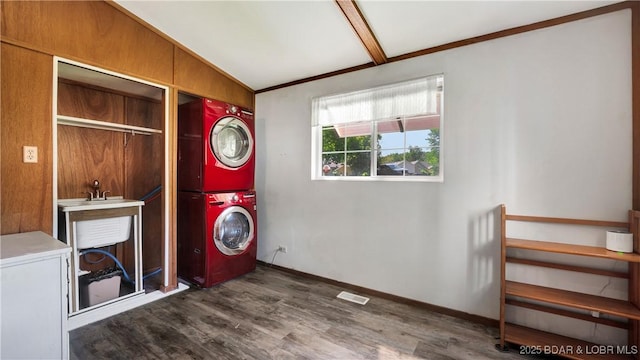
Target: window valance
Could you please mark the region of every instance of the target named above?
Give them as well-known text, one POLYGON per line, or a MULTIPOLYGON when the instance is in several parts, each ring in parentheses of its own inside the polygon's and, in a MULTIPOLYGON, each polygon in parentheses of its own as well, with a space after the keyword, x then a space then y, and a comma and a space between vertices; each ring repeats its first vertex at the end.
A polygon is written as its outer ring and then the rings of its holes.
POLYGON ((325 126, 357 122, 410 117, 415 116, 437 114, 439 109, 439 101, 436 94, 442 90, 442 74, 384 86, 341 94, 319 97, 312 100, 312 118, 313 126, 325 126))

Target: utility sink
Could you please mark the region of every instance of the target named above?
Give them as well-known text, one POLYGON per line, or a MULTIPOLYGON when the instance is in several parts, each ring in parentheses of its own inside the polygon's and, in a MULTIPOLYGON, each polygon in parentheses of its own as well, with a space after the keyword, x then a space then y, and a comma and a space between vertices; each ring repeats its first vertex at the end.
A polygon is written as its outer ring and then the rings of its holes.
POLYGON ((96 215, 89 219, 75 222, 75 228, 73 231, 77 249, 94 248, 107 246, 128 240, 131 235, 131 230, 132 216, 128 215, 124 216, 119 216, 113 212, 105 212, 100 210, 118 209, 143 206, 145 201, 136 200, 132 200, 115 197, 107 200, 65 199, 58 200, 58 207, 61 212, 68 213, 79 211, 96 211, 96 215), (104 214, 103 218, 100 217, 104 214))
POLYGON ((106 209, 127 207, 134 206, 140 206, 144 205, 144 201, 127 199, 123 199, 122 197, 114 197, 107 200, 98 200, 76 199, 62 199, 58 200, 58 208, 64 212, 73 211, 95 210, 98 209, 106 209))

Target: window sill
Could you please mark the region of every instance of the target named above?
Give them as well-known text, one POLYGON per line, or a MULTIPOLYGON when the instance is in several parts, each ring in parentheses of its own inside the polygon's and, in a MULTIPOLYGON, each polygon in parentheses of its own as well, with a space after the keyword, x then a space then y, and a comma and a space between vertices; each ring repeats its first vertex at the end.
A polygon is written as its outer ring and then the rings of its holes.
POLYGON ((315 177, 315 176, 310 179, 313 181, 347 181, 382 182, 415 182, 438 183, 443 183, 444 181, 442 176, 434 177, 436 176, 431 177, 395 176, 380 176, 376 177, 362 176, 331 176, 315 177))

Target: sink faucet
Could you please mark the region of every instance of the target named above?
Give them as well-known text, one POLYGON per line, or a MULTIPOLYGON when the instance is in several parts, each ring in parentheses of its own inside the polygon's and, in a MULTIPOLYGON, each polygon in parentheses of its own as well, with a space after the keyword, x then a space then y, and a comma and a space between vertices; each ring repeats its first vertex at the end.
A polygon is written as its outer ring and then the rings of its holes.
POLYGON ((90 201, 95 200, 107 200, 107 198, 106 194, 111 192, 109 191, 103 191, 101 197, 99 187, 100 189, 100 182, 96 179, 92 181, 92 186, 94 190, 94 192, 88 192, 90 201))

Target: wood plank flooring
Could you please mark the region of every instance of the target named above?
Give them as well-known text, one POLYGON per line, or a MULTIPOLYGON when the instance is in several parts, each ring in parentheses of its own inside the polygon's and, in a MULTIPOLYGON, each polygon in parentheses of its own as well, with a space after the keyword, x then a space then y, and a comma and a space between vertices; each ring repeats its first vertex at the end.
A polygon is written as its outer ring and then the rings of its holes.
POLYGON ((72 331, 70 335, 70 359, 322 359, 528 359, 515 353, 502 353, 495 350, 497 329, 380 298, 374 297, 364 306, 336 298, 337 294, 344 289, 319 281, 291 274, 259 264, 255 272, 208 289, 191 289, 104 320, 72 331))

